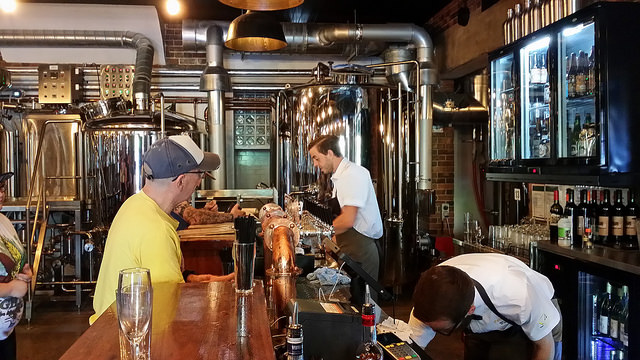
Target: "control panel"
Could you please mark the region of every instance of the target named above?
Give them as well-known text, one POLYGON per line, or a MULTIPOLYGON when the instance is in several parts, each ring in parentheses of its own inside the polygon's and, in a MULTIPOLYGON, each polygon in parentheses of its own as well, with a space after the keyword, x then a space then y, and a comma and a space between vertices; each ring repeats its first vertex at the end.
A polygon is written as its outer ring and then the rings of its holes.
POLYGON ((132 101, 132 84, 133 84, 135 65, 101 65, 99 74, 100 90, 100 96, 102 100, 117 97, 121 97, 129 101, 132 101))
POLYGON ((39 102, 45 104, 69 104, 80 100, 81 93, 80 88, 82 77, 79 69, 72 65, 66 64, 50 64, 38 66, 39 102))

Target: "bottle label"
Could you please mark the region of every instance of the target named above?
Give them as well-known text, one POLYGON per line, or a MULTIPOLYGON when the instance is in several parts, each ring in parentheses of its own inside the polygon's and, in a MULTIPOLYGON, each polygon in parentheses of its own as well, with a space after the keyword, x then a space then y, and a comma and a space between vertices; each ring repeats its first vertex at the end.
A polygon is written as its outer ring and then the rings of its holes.
POLYGON ((375 325, 375 315, 371 314, 373 315, 362 315, 362 325, 368 327, 376 326, 375 325))
POLYGON ((303 356, 303 339, 301 338, 288 338, 287 341, 287 354, 290 356, 303 356))
POLYGON ((618 321, 613 319, 611 319, 610 330, 610 337, 613 338, 618 338, 618 321))
POLYGON ((613 216, 611 220, 611 231, 612 235, 617 236, 623 236, 624 234, 624 217, 622 216, 613 216))
POLYGON ((561 216, 557 214, 551 214, 550 219, 550 226, 557 226, 561 216))
POLYGON ((628 345, 628 335, 624 323, 620 323, 619 326, 620 339, 625 347, 629 346, 628 345))
POLYGON ((575 87, 575 91, 577 96, 582 96, 586 94, 587 86, 586 87, 585 75, 583 74, 579 74, 577 75, 576 76, 575 87))
POLYGON ((637 232, 635 224, 636 222, 636 217, 635 215, 625 216, 625 234, 628 235, 632 236, 636 236, 637 232))
POLYGON ((598 217, 598 235, 601 236, 608 236, 609 234, 609 217, 607 216, 602 216, 598 217))
POLYGON ((568 89, 568 95, 571 99, 571 97, 575 97, 576 89, 576 77, 573 75, 569 75, 567 87, 568 89))
POLYGON ((572 235, 571 228, 571 218, 562 216, 558 223, 558 245, 560 246, 569 247, 571 244, 571 239, 572 235))
POLYGON ((606 335, 610 334, 609 333, 609 328, 608 330, 609 324, 609 320, 608 316, 602 316, 601 314, 600 319, 599 330, 601 334, 606 335))
POLYGON ((582 236, 584 232, 584 218, 583 216, 579 216, 578 218, 578 222, 577 235, 582 236))

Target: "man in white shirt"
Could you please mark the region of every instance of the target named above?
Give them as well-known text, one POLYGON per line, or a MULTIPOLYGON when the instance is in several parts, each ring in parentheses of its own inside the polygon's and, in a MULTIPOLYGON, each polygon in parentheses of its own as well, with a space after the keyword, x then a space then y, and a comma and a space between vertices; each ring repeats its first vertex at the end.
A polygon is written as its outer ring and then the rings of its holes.
POLYGON ((554 342, 552 331, 560 321, 560 314, 552 301, 554 290, 550 281, 544 276, 529 268, 519 260, 505 254, 462 254, 430 269, 422 274, 413 296, 414 307, 409 322, 413 331, 413 339, 421 346, 426 346, 434 337, 436 332, 447 335, 460 328, 465 330, 465 360, 488 359, 492 360, 507 359, 542 359, 549 360, 554 359, 554 342))
POLYGON ((340 212, 333 222, 337 243, 341 250, 359 263, 367 273, 377 280, 379 269, 379 255, 376 242, 383 234, 382 222, 370 174, 366 168, 351 162, 343 157, 339 145, 339 137, 332 135, 326 135, 316 139, 309 144, 309 153, 315 166, 319 168, 323 174, 331 174, 331 180, 333 184, 333 196, 339 204, 340 212))

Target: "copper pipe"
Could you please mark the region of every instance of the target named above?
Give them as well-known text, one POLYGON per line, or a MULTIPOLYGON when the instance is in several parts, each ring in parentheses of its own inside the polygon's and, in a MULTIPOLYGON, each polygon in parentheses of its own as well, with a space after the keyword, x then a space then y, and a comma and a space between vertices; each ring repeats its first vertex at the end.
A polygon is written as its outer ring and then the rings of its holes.
POLYGON ((294 234, 289 228, 282 226, 273 229, 272 244, 272 265, 276 274, 292 274, 295 270, 295 261, 293 241, 294 234))

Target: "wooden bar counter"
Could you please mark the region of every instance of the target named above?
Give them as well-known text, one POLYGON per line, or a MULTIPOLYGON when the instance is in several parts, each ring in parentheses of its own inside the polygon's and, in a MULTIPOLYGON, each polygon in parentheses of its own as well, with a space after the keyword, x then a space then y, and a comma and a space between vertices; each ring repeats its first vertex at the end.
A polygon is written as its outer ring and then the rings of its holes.
MULTIPOLYGON (((246 315, 248 336, 237 336, 237 298, 233 283, 229 282, 221 282, 190 284, 154 284, 154 302, 152 322, 151 360, 176 359, 255 359, 266 360, 275 359, 267 314, 264 290, 261 282, 255 281, 253 293, 246 297, 246 315)), ((115 302, 67 351, 60 359, 65 360, 115 360, 119 359, 118 327, 115 302)))

